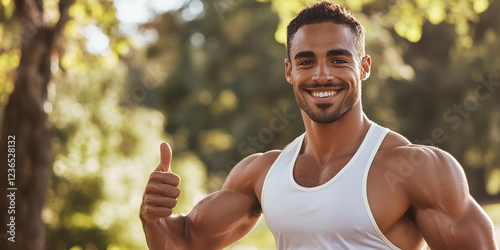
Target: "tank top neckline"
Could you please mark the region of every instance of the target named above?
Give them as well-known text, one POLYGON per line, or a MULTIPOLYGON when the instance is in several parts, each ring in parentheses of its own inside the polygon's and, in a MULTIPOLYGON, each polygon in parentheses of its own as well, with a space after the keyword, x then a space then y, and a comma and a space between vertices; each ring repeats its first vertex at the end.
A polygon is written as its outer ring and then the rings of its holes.
POLYGON ((305 132, 298 138, 299 142, 295 150, 294 154, 293 163, 290 169, 289 174, 290 180, 293 186, 297 189, 301 191, 308 192, 316 192, 326 188, 329 186, 342 176, 342 174, 346 172, 353 164, 361 153, 369 140, 370 137, 373 132, 375 126, 373 122, 371 122, 369 129, 366 134, 361 144, 355 153, 352 157, 344 167, 328 181, 320 185, 312 187, 305 187, 297 183, 293 175, 294 169, 295 169, 296 161, 300 152, 305 138, 306 132, 305 132))

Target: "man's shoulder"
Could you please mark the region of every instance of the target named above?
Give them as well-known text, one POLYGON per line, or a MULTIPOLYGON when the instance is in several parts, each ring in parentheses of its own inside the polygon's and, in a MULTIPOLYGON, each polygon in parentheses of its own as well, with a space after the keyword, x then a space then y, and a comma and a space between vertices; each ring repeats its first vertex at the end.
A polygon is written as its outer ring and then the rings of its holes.
POLYGON ((237 164, 231 171, 227 178, 223 187, 224 188, 243 193, 254 195, 260 199, 260 197, 262 186, 268 171, 281 152, 281 150, 273 150, 263 153, 258 153, 248 156, 237 164))
POLYGON ((436 195, 444 193, 443 189, 449 190, 460 187, 466 182, 464 172, 462 168, 455 158, 450 154, 442 149, 432 146, 413 144, 406 139, 402 139, 400 135, 393 133, 388 135, 387 140, 377 155, 377 166, 383 168, 385 178, 393 182, 394 186, 400 185, 408 192, 422 195, 424 193, 436 195))
POLYGON ((244 178, 252 177, 250 178, 256 178, 265 172, 265 174, 272 165, 282 151, 283 150, 273 150, 262 153, 256 153, 246 157, 237 164, 231 171, 229 177, 236 176, 241 176, 244 178))
POLYGON ((256 153, 249 156, 248 156, 239 163, 243 164, 247 167, 254 166, 259 166, 272 164, 277 158, 282 151, 283 150, 271 150, 266 152, 260 153, 256 153))
POLYGON ((384 160, 388 163, 401 162, 403 159, 414 167, 420 166, 431 170, 437 167, 440 167, 436 170, 442 169, 447 166, 453 167, 459 164, 451 154, 437 147, 417 144, 413 144, 400 134, 390 131, 381 146, 379 150, 384 160))
POLYGON ((257 154, 257 156, 255 156, 254 163, 255 164, 262 165, 260 164, 268 165, 269 163, 272 164, 277 158, 280 154, 281 154, 282 150, 276 149, 275 150, 271 150, 266 152, 257 154))

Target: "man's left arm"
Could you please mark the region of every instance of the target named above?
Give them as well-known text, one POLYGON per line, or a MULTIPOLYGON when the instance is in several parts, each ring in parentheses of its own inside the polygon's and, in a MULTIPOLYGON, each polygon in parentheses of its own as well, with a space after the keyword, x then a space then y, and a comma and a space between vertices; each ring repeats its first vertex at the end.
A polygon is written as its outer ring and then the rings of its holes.
POLYGON ((420 166, 405 185, 405 190, 409 200, 416 213, 416 220, 417 226, 431 249, 497 249, 492 221, 474 199, 470 196, 466 177, 460 164, 448 153, 433 147, 419 147, 414 149, 425 159, 425 163, 420 166))

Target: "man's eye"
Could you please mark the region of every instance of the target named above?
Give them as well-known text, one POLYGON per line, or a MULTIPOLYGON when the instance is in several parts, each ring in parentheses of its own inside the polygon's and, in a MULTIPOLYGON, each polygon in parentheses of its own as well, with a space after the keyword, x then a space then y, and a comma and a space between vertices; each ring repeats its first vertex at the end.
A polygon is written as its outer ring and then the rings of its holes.
POLYGON ((332 63, 337 64, 342 64, 347 63, 347 61, 343 59, 336 59, 332 60, 332 63))
POLYGON ((313 62, 309 60, 303 60, 305 61, 301 61, 297 64, 302 66, 309 65, 313 64, 313 62))

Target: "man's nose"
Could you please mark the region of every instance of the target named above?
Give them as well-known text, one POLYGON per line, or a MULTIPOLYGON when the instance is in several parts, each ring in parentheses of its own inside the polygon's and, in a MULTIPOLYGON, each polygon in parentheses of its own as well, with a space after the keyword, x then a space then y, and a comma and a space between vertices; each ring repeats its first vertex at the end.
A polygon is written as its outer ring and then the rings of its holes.
POLYGON ((312 79, 312 80, 321 84, 322 84, 333 81, 334 77, 332 73, 327 67, 326 65, 322 66, 318 65, 316 72, 313 74, 312 79))

